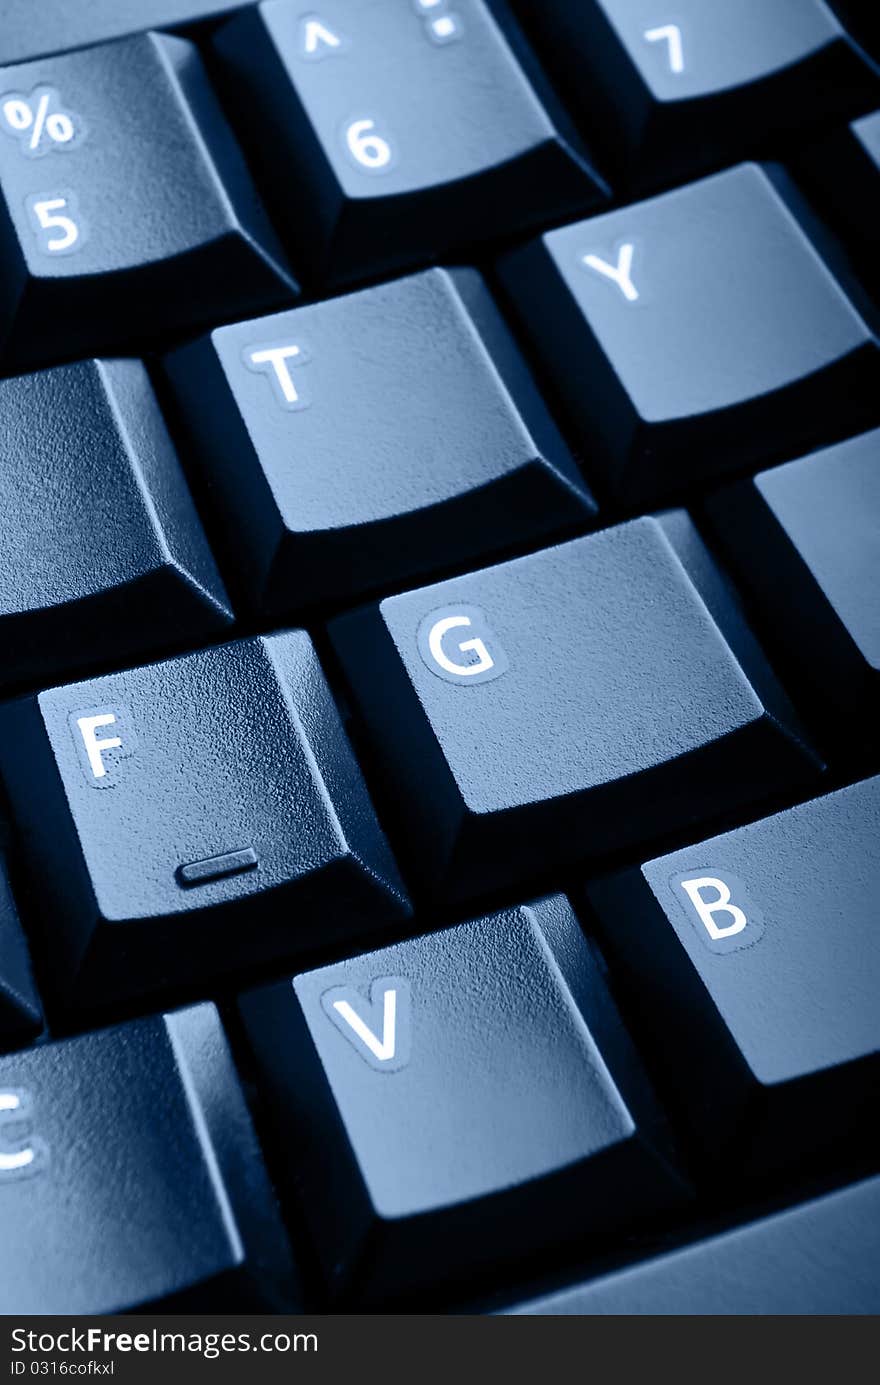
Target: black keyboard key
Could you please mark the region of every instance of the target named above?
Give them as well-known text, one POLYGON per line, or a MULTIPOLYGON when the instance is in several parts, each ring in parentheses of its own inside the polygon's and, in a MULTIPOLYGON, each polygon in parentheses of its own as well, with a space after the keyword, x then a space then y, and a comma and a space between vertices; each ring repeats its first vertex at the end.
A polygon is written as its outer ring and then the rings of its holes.
POLYGON ((880 290, 876 251, 876 228, 880 220, 880 110, 876 110, 833 133, 806 152, 798 163, 797 171, 829 220, 841 234, 857 266, 859 275, 876 295, 880 290))
POLYGON ((434 271, 267 318, 220 328, 165 362, 196 440, 206 492, 216 507, 231 555, 229 570, 244 572, 251 604, 280 617, 319 599, 340 600, 408 578, 471 561, 501 548, 590 523, 596 508, 486 288, 474 271, 434 271))
POLYGON ((541 99, 482 0, 456 0, 455 6, 388 4, 383 0, 331 0, 306 15, 285 0, 270 0, 242 11, 224 27, 216 41, 229 78, 230 98, 241 118, 267 196, 297 249, 297 260, 315 277, 342 281, 434 257, 469 243, 512 233, 595 205, 606 192, 539 77, 541 99))
POLYGON ((618 956, 658 1040, 656 1050, 700 1140, 735 1163, 740 1172, 842 1143, 853 1131, 867 1130, 876 1116, 880 1041, 880 955, 876 903, 880 886, 880 776, 663 857, 590 887, 609 947, 618 956))
POLYGON ((39 996, 33 978, 27 946, 20 926, 2 858, 0 858, 0 1046, 10 1046, 36 1036, 42 1028, 42 1014, 39 996))
POLYGON ((194 641, 223 628, 231 619, 225 590, 205 539, 144 367, 132 360, 89 361, 0 382, 0 508, 4 516, 4 561, 0 569, 0 635, 4 647, 0 683, 6 685, 82 668, 110 657, 122 660, 194 641))
POLYGON ((274 957, 283 957, 407 912, 398 878, 310 641, 302 631, 237 643, 53 690, 3 708, 2 764, 55 984, 82 1004, 103 1005, 125 994, 191 981, 274 957))
POLYGON ((150 29, 190 24, 229 12, 253 0, 88 0, 87 4, 70 5, 70 0, 3 0, 3 27, 0 33, 0 63, 17 63, 150 29))
POLYGON ((295 287, 194 47, 183 39, 145 35, 0 71, 0 243, 6 288, 0 299, 0 349, 6 335, 5 358, 29 365, 52 357, 115 349, 209 322, 218 315, 264 309, 292 296, 295 287))
POLYGON ((876 4, 876 0, 830 0, 831 5, 850 33, 859 43, 863 44, 876 60, 880 59, 880 10, 876 4))
POLYGON ((536 39, 550 71, 559 77, 570 106, 582 117, 585 126, 605 138, 625 179, 645 185, 690 175, 774 148, 804 131, 870 109, 880 96, 880 73, 845 32, 823 0, 677 0, 666 15, 654 0, 514 0, 514 6, 536 39))
POLYGON ((874 1178, 634 1265, 580 1286, 539 1298, 508 1311, 523 1314, 557 1315, 843 1315, 874 1315, 880 1312, 880 1178, 874 1178))
POLYGON ((708 503, 708 512, 720 542, 724 544, 743 585, 753 596, 756 614, 766 622, 767 636, 785 658, 792 673, 789 685, 805 710, 810 706, 830 743, 850 742, 863 754, 866 741, 876 741, 878 694, 880 690, 880 429, 726 487, 708 503))
POLYGON ((413 848, 413 869, 453 895, 525 879, 552 864, 589 858, 755 798, 813 771, 813 760, 798 738, 792 712, 686 515, 676 513, 658 521, 648 518, 394 598, 334 621, 330 632, 358 700, 413 848))
POLYGON ((450 1276, 464 1276, 499 1258, 524 1255, 538 1246, 626 1225, 681 1197, 679 1181, 671 1172, 659 1113, 590 950, 565 897, 557 896, 361 956, 250 993, 241 1006, 274 1119, 330 1277, 366 1292, 405 1291, 450 1276))
POLYGON ((828 442, 879 414, 880 356, 873 333, 810 238, 793 187, 779 170, 744 165, 684 188, 547 234, 502 261, 502 276, 582 437, 584 449, 616 492, 629 499, 657 497, 685 484, 792 455, 795 448, 828 442))
POLYGON ((0 1241, 0 1301, 6 1314, 106 1314, 144 1308, 288 1311, 298 1305, 289 1254, 242 1094, 214 1006, 202 1006, 0 1058, 0 1206, 4 1231, 0 1241))

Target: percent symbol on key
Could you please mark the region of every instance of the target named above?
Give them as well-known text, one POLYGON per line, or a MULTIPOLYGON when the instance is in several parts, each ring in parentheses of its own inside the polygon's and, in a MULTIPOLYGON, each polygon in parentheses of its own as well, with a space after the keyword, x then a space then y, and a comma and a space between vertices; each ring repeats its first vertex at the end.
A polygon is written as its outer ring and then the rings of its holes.
POLYGON ((70 147, 80 130, 73 114, 62 109, 58 92, 45 88, 36 90, 28 97, 14 93, 0 98, 0 125, 12 136, 18 138, 22 153, 35 157, 53 148, 70 147))

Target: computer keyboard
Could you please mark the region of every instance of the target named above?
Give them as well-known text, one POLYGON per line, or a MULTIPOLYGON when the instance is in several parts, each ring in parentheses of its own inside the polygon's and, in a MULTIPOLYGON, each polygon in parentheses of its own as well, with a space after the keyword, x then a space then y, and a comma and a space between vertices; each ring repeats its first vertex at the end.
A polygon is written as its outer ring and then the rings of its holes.
POLYGON ((316 1312, 519 1314, 864 1314, 880 1312, 880 1175, 876 1121, 880 1036, 880 368, 876 223, 880 181, 880 37, 874 0, 650 0, 0 0, 0 1223, 0 1314, 316 1312))

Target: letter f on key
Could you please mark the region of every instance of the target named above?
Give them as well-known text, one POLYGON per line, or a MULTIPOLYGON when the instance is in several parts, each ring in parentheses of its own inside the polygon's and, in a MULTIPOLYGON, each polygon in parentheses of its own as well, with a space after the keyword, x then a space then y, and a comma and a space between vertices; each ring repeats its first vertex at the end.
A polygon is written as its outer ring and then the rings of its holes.
POLYGON ((623 243, 620 248, 616 266, 591 253, 582 257, 582 262, 585 266, 616 284, 628 302, 636 302, 640 295, 632 280, 631 274, 634 252, 634 246, 630 243, 623 243))
POLYGON ((77 722, 91 769, 92 773, 97 780, 106 777, 107 770, 102 757, 102 751, 122 748, 122 739, 116 735, 99 739, 96 734, 97 728, 116 724, 117 719, 114 713, 78 717, 77 722))
POLYGON ((133 754, 137 741, 129 710, 124 704, 76 710, 70 714, 69 721, 82 769, 89 784, 96 788, 109 788, 117 781, 121 760, 133 754), (109 734, 100 734, 106 730, 109 734))

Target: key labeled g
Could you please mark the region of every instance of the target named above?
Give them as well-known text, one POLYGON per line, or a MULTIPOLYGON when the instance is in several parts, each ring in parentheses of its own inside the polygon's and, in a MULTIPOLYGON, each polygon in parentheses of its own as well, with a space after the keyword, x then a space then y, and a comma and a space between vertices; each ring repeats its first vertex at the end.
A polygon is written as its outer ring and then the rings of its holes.
POLYGON ((421 657, 432 673, 446 681, 461 685, 475 684, 495 679, 507 671, 509 664, 505 653, 481 609, 470 605, 435 609, 421 621, 418 633, 418 643, 421 657))
POLYGON ((29 1094, 23 1090, 0 1090, 0 1187, 5 1182, 34 1176, 43 1170, 48 1162, 48 1148, 43 1140, 30 1134, 30 1120, 31 1102, 29 1094))

